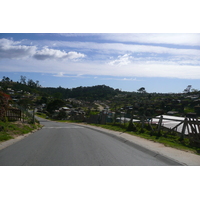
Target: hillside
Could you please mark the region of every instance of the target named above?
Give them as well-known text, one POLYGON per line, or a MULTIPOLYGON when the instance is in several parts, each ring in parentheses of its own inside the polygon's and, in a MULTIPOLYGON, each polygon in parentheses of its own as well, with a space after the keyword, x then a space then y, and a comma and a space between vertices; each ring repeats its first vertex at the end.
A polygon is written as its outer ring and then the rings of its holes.
POLYGON ((90 101, 101 100, 107 100, 116 95, 123 93, 118 89, 114 89, 108 86, 104 85, 99 85, 88 87, 82 87, 72 88, 72 89, 60 87, 56 88, 50 87, 42 87, 39 85, 39 81, 34 82, 31 78, 26 82, 25 80, 18 82, 14 82, 8 77, 3 77, 3 78, 0 83, 0 89, 6 93, 7 91, 8 93, 8 88, 10 88, 10 93, 12 96, 12 91, 15 91, 15 94, 22 92, 20 91, 26 92, 37 94, 41 96, 50 96, 61 99, 71 98, 75 98, 77 99, 90 101))
POLYGON ((74 98, 82 100, 92 101, 97 100, 104 100, 109 99, 114 96, 121 93, 118 89, 116 90, 108 86, 102 85, 96 85, 98 86, 86 87, 79 87, 70 89, 66 88, 59 87, 57 88, 39 88, 38 90, 49 95, 55 96, 66 99, 67 98, 74 98))

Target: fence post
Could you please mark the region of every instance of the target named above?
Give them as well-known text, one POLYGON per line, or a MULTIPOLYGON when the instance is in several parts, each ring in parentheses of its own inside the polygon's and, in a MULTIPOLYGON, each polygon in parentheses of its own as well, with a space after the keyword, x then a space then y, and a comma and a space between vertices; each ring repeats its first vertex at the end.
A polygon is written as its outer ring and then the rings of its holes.
POLYGON ((185 117, 182 130, 181 133, 181 138, 179 139, 183 140, 184 138, 185 131, 187 126, 187 117, 185 117))
POLYGON ((158 124, 158 132, 160 132, 163 118, 163 116, 161 114, 158 124))

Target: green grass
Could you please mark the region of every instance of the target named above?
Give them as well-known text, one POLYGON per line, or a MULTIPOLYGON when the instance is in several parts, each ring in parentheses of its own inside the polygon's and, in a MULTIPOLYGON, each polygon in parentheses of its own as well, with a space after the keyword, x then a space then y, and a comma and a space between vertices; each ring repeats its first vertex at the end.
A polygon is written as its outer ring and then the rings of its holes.
POLYGON ((14 138, 8 134, 4 133, 1 133, 0 131, 0 141, 4 141, 14 138))
POLYGON ((5 141, 13 138, 17 136, 26 134, 39 127, 41 126, 38 124, 26 124, 19 122, 11 122, 5 121, 7 122, 0 121, 0 141, 5 141))
POLYGON ((46 119, 47 115, 44 113, 37 112, 36 115, 39 117, 46 119))
POLYGON ((74 123, 80 123, 83 121, 79 120, 60 120, 56 119, 46 118, 48 116, 44 113, 40 113, 38 112, 35 114, 39 117, 53 121, 60 122, 67 122, 71 123, 69 122, 74 123))
POLYGON ((89 124, 91 125, 101 127, 107 129, 121 132, 125 132, 127 130, 122 126, 121 126, 118 124, 104 124, 106 125, 100 124, 89 124))
POLYGON ((184 110, 185 113, 191 113, 189 112, 193 113, 194 112, 194 108, 192 108, 186 107, 184 110))

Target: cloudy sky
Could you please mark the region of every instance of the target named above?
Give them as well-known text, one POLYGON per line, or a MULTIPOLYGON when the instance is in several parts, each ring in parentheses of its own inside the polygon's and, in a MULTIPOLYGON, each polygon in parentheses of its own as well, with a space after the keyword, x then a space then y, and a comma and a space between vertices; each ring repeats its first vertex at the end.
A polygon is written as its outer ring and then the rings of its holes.
POLYGON ((136 91, 141 87, 145 87, 148 92, 181 92, 190 84, 196 89, 200 89, 200 34, 177 34, 145 33, 141 34, 137 33, 111 33, 99 33, 82 33, 40 34, 11 34, 1 33, 0 38, 0 79, 4 76, 8 76, 14 81, 18 81, 21 75, 25 75, 28 79, 39 80, 41 85, 45 87, 50 86, 56 87, 60 86, 70 88, 81 86, 90 86, 103 84, 126 91, 136 91))

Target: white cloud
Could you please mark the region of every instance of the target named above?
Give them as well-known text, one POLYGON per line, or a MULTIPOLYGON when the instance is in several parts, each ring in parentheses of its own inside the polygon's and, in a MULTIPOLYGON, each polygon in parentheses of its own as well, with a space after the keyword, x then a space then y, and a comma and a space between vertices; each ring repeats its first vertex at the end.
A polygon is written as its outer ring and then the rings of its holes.
POLYGON ((139 33, 131 33, 123 34, 118 33, 114 34, 102 34, 101 37, 102 39, 114 41, 125 42, 132 42, 141 43, 164 44, 184 45, 193 46, 200 46, 200 34, 198 33, 174 33, 168 34, 170 33, 164 34, 166 33, 147 33, 143 34, 139 33))
POLYGON ((60 77, 64 77, 64 73, 63 72, 59 72, 55 75, 52 76, 60 77))
POLYGON ((29 57, 33 57, 38 60, 55 59, 68 59, 75 60, 80 58, 84 58, 85 56, 84 54, 73 51, 68 52, 68 53, 64 51, 53 49, 47 48, 49 47, 44 47, 40 50, 38 50, 36 44, 35 46, 21 45, 19 45, 25 41, 18 41, 18 42, 11 40, 6 39, 2 38, 4 39, 0 39, 0 59, 7 58, 11 59, 13 58, 17 59, 29 57))
POLYGON ((116 79, 116 77, 103 77, 105 78, 99 77, 101 78, 95 77, 95 79, 104 80, 111 80, 124 81, 140 81, 135 78, 121 78, 119 75, 116 79))
POLYGON ((111 65, 115 65, 119 66, 126 65, 130 63, 130 58, 131 58, 130 54, 126 54, 122 56, 118 56, 118 59, 111 61, 107 64, 111 65))
POLYGON ((68 37, 85 37, 83 36, 90 37, 95 37, 100 39, 103 40, 115 41, 120 42, 130 42, 141 43, 164 44, 185 45, 192 46, 200 46, 200 34, 198 33, 104 33, 106 34, 100 33, 75 33, 70 34, 66 33, 61 33, 60 35, 68 37))
POLYGON ((19 46, 20 42, 15 42, 11 40, 6 39, 2 38, 4 39, 0 39, 0 59, 3 58, 10 58, 8 59, 17 58, 23 58, 28 57, 34 55, 34 54, 36 50, 36 46, 30 46, 20 45, 19 46))
MULTIPOLYGON (((82 51, 90 51, 95 50, 102 54, 110 54, 115 53, 119 54, 136 53, 145 53, 164 54, 175 55, 179 55, 186 56, 184 55, 195 56, 200 57, 200 50, 196 49, 173 48, 158 46, 151 45, 137 44, 133 44, 113 43, 107 43, 87 42, 79 42, 59 41, 43 41, 43 45, 45 45, 52 46, 56 44, 56 47, 69 48, 73 48, 78 49, 82 51)), ((40 44, 38 43, 36 42, 36 44, 40 44)))
POLYGON ((66 77, 73 78, 71 77, 76 78, 86 78, 82 75, 84 74, 70 75, 66 73, 68 72, 63 73, 65 72, 59 72, 56 74, 52 76, 59 77, 66 77))
POLYGON ((80 53, 74 52, 69 52, 67 53, 64 51, 52 49, 47 48, 49 47, 45 47, 41 50, 36 52, 34 56, 34 58, 39 60, 54 59, 76 59, 85 57, 85 55, 80 53))
POLYGON ((29 47, 30 41, 24 41, 16 42, 12 40, 0 39, 0 58, 21 58, 28 57, 30 58, 25 60, 19 59, 20 60, 4 59, 1 60, 0 71, 34 72, 51 73, 55 76, 64 77, 81 77, 80 74, 91 75, 97 77, 101 75, 108 76, 117 76, 122 78, 127 77, 123 80, 128 80, 129 77, 167 77, 191 79, 199 79, 200 75, 200 50, 196 49, 182 48, 171 48, 149 45, 140 45, 117 43, 78 42, 58 41, 40 41, 31 41, 32 43, 29 47), (89 51, 87 59, 79 59, 86 57, 85 53, 79 53, 76 51, 83 52, 89 51), (59 50, 59 47, 66 50, 59 50), (74 62, 75 59, 78 62, 74 62), (61 62, 63 60, 66 62, 61 62))
POLYGON ((78 75, 82 74, 91 75, 95 77, 102 76, 115 76, 123 78, 142 77, 165 77, 172 78, 195 79, 199 79, 200 75, 200 65, 194 65, 178 64, 172 61, 167 62, 165 61, 150 61, 146 62, 145 60, 134 60, 126 65, 124 65, 121 67, 116 67, 116 65, 111 65, 107 63, 100 63, 97 61, 89 61, 85 60, 81 62, 73 62, 69 60, 65 62, 61 62, 57 60, 45 60, 45 62, 40 61, 33 58, 26 62, 22 60, 15 62, 15 60, 10 60, 4 61, 2 60, 0 68, 0 72, 27 72, 50 73, 57 75, 55 76, 70 77, 74 76, 77 77, 83 77, 78 75))

